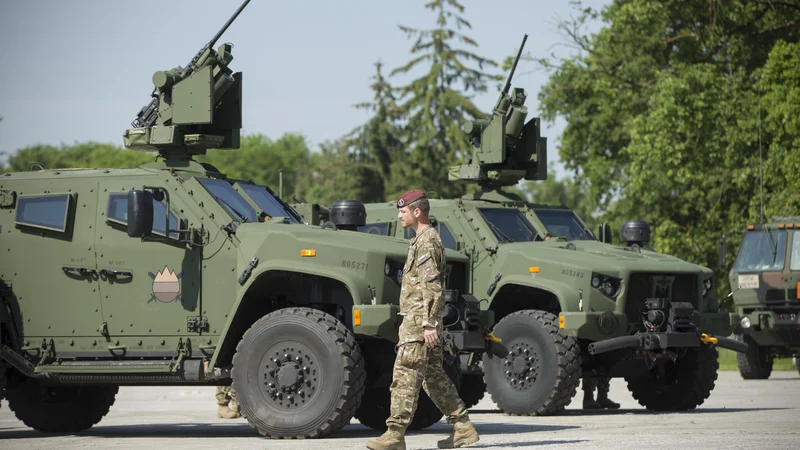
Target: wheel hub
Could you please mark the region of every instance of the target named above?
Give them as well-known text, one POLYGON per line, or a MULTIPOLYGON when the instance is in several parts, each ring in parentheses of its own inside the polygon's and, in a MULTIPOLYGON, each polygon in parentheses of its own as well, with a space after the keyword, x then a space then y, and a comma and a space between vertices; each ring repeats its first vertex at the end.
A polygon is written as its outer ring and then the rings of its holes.
POLYGON ((517 342, 511 345, 509 353, 503 361, 505 376, 507 383, 518 391, 525 391, 531 388, 535 382, 539 371, 539 359, 535 348, 531 345, 525 342, 517 342))
POLYGON ((267 402, 282 409, 293 410, 309 402, 316 392, 319 385, 319 381, 316 357, 304 346, 299 344, 289 345, 284 343, 269 350, 262 359, 258 377, 262 380, 261 390, 267 402))

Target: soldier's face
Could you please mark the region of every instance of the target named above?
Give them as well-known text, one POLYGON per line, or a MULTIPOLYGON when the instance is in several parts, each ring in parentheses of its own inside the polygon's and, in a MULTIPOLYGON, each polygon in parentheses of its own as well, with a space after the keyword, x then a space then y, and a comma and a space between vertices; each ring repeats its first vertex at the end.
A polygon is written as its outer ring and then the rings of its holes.
POLYGON ((407 205, 398 209, 398 219, 400 223, 403 228, 413 227, 417 223, 420 211, 418 208, 410 208, 407 205))

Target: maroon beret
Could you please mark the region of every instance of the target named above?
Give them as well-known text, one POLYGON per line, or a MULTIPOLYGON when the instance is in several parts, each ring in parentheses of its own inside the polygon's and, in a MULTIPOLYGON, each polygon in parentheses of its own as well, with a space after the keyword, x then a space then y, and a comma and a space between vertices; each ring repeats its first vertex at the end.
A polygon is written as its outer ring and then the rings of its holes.
POLYGON ((416 190, 411 190, 403 194, 397 201, 396 206, 398 209, 422 198, 425 198, 425 194, 423 191, 414 189, 416 190))

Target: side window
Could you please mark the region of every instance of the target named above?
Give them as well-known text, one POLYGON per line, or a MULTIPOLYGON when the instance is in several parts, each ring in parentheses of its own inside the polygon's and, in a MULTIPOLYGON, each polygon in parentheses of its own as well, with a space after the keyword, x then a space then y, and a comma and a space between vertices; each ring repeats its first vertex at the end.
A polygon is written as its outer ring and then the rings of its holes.
POLYGON ((364 226, 360 226, 356 229, 360 232, 384 236, 388 235, 390 223, 385 222, 378 223, 368 224, 364 226))
POLYGON ((452 234, 444 223, 440 223, 440 230, 439 230, 443 245, 446 248, 457 250, 457 243, 455 239, 452 234))
POLYGON ((71 198, 71 194, 59 194, 57 195, 27 196, 20 196, 17 201, 15 224, 34 227, 63 232, 67 230, 67 222, 71 198))
MULTIPOLYGON (((441 238, 443 247, 455 250, 457 250, 457 243, 455 239, 452 234, 444 223, 439 222, 436 228, 441 238)), ((413 238, 417 234, 414 230, 410 228, 404 228, 404 238, 409 239, 413 238)))
POLYGON ((795 271, 800 271, 800 231, 795 230, 793 233, 791 252, 790 270, 795 271))
MULTIPOLYGON (((109 195, 107 211, 107 220, 123 225, 127 225, 127 214, 128 204, 127 193, 113 193, 109 195)), ((154 208, 153 233, 163 236, 166 234, 166 219, 165 215, 166 207, 164 203, 160 202, 154 202, 154 208)), ((170 212, 169 221, 169 227, 172 231, 178 228, 178 218, 174 213, 170 212)), ((169 237, 175 239, 179 238, 176 232, 170 232, 169 237)))

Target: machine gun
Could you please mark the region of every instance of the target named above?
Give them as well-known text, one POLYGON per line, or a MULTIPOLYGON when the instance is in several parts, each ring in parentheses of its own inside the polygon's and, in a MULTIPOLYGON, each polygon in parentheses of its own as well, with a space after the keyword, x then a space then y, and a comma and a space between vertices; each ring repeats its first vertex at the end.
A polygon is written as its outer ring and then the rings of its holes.
POLYGON ((213 38, 203 46, 186 67, 179 67, 169 70, 155 72, 152 78, 154 88, 151 101, 141 109, 131 124, 134 128, 126 130, 124 136, 125 147, 133 150, 158 151, 162 156, 169 157, 202 154, 209 148, 239 148, 239 135, 241 127, 241 72, 233 73, 229 67, 233 57, 231 53, 233 45, 229 43, 222 44, 215 52, 212 47, 251 0, 245 0, 213 38))
POLYGON ((467 122, 462 129, 474 147, 466 165, 450 166, 449 180, 459 183, 477 183, 485 189, 489 189, 516 184, 520 179, 531 180, 543 180, 547 178, 546 138, 540 136, 540 119, 535 117, 524 123, 528 112, 525 105, 526 95, 523 88, 515 88, 509 96, 511 82, 527 38, 526 34, 519 49, 504 87, 489 118, 467 122))

